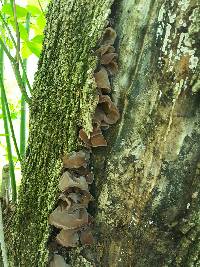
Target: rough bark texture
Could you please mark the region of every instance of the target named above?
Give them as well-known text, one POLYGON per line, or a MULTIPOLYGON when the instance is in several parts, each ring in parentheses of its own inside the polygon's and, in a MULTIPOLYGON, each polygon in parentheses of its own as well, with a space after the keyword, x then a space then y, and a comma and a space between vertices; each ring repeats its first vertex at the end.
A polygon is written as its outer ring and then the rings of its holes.
POLYGON ((161 1, 147 0, 133 1, 116 2, 116 24, 115 28, 119 35, 119 60, 120 72, 114 82, 115 96, 122 113, 121 121, 116 129, 111 130, 108 136, 110 146, 107 151, 103 150, 97 152, 94 160, 96 168, 96 184, 98 199, 96 218, 96 227, 98 235, 97 260, 101 266, 136 266, 140 267, 165 266, 200 266, 200 206, 199 189, 200 145, 200 88, 198 59, 199 55, 199 19, 200 10, 198 1, 161 1))
POLYGON ((96 103, 96 87, 93 76, 93 73, 96 67, 96 58, 93 51, 101 36, 110 10, 111 0, 103 0, 98 2, 91 0, 73 0, 69 1, 63 0, 55 0, 50 4, 47 16, 47 24, 45 32, 45 37, 43 45, 43 51, 40 59, 37 73, 36 73, 30 110, 31 114, 30 119, 30 132, 27 151, 22 170, 23 177, 19 197, 19 202, 12 227, 12 237, 9 243, 10 257, 13 267, 22 266, 46 266, 48 257, 47 242, 50 231, 48 224, 48 217, 56 203, 58 189, 57 187, 62 166, 61 157, 64 153, 76 150, 78 146, 77 135, 78 127, 83 127, 88 132, 92 130, 91 119, 91 114, 93 113, 96 103))
MULTIPOLYGON (((199 0, 156 1, 152 0, 121 0, 114 3, 112 14, 119 39, 119 61, 120 71, 114 81, 114 97, 121 111, 121 121, 109 131, 107 137, 109 145, 107 149, 94 149, 95 184, 93 190, 97 203, 91 209, 96 219, 95 228, 97 243, 93 249, 86 248, 74 250, 70 253, 72 267, 95 266, 135 266, 140 267, 163 266, 200 266, 200 210, 199 185, 200 163, 200 89, 198 55, 199 0)), ((46 244, 49 233, 47 218, 55 203, 58 177, 61 169, 60 154, 77 148, 77 126, 83 124, 88 132, 91 128, 91 114, 95 97, 90 95, 95 90, 92 80, 92 73, 96 63, 91 51, 99 39, 109 11, 110 1, 69 1, 59 0, 50 6, 43 51, 36 77, 31 115, 29 144, 23 169, 23 180, 20 195, 19 207, 17 211, 13 236, 16 240, 14 250, 15 266, 44 266, 47 259, 46 244)))

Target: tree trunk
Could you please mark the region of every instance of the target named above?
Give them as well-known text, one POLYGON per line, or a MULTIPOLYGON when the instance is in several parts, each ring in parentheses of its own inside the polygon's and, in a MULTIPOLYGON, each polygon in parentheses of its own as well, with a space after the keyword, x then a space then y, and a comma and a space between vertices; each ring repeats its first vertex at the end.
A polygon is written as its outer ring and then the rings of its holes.
POLYGON ((58 180, 62 169, 61 156, 67 152, 80 149, 81 145, 78 141, 78 128, 83 127, 88 133, 92 128, 92 115, 96 105, 95 86, 93 75, 97 62, 93 52, 103 32, 109 13, 118 34, 119 72, 113 82, 113 98, 121 111, 121 119, 117 126, 112 126, 106 135, 109 144, 107 148, 94 149, 92 163, 94 167, 95 179, 92 189, 95 201, 91 207, 91 212, 95 218, 95 227, 96 245, 91 248, 71 249, 69 257, 72 267, 93 266, 136 266, 140 267, 163 266, 200 266, 199 254, 200 202, 198 195, 199 191, 200 155, 200 115, 199 96, 200 82, 198 78, 199 67, 198 58, 199 2, 191 0, 183 1, 127 0, 115 1, 111 8, 112 1, 108 0, 97 1, 91 0, 72 1, 58 0, 50 4, 47 19, 43 49, 35 79, 31 106, 30 129, 29 141, 23 166, 23 178, 19 196, 19 202, 12 227, 12 240, 9 245, 10 259, 14 266, 45 266, 48 259, 47 241, 51 232, 47 222, 48 216, 56 204, 58 180))

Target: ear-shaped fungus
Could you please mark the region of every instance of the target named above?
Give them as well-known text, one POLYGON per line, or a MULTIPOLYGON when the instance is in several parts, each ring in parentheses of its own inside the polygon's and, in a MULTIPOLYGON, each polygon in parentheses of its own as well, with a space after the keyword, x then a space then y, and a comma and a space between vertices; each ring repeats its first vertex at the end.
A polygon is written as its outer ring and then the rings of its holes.
POLYGON ((101 64, 103 65, 107 65, 111 63, 111 62, 116 60, 117 56, 117 54, 115 53, 107 53, 103 55, 100 61, 101 64))
POLYGON ((83 142, 86 146, 87 147, 91 147, 91 142, 89 138, 83 129, 80 129, 79 132, 79 137, 83 142))
POLYGON ((105 54, 106 53, 111 53, 115 52, 115 48, 111 45, 109 44, 105 44, 107 45, 101 45, 100 48, 97 49, 96 52, 98 54, 101 56, 105 54))
POLYGON ((82 167, 82 166, 85 167, 87 166, 87 163, 89 159, 89 153, 81 150, 77 152, 73 152, 63 156, 62 161, 63 161, 63 165, 65 168, 74 169, 72 168, 76 169, 82 167))
POLYGON ((106 69, 107 69, 110 75, 114 75, 117 74, 118 70, 118 65, 116 61, 114 60, 112 61, 108 64, 106 65, 106 69))
POLYGON ((102 108, 102 109, 106 115, 104 118, 104 122, 108 124, 113 124, 117 122, 119 120, 120 116, 118 109, 115 105, 111 100, 109 96, 107 95, 101 95, 103 96, 99 96, 99 107, 102 108))
POLYGON ((65 247, 77 247, 77 246, 79 242, 79 237, 77 231, 78 230, 61 230, 59 234, 56 237, 56 241, 61 245, 65 247))
POLYGON ((110 93, 111 89, 110 82, 108 76, 108 74, 105 68, 103 67, 101 67, 100 71, 96 72, 94 75, 96 84, 98 88, 103 89, 104 92, 106 93, 110 93))
POLYGON ((80 240, 83 245, 90 245, 94 243, 94 238, 90 230, 88 229, 86 230, 82 230, 80 233, 80 240))
POLYGON ((114 29, 110 27, 109 27, 105 29, 105 32, 103 37, 102 44, 105 44, 103 45, 108 44, 113 45, 116 39, 117 35, 114 29))
POLYGON ((75 210, 70 212, 66 209, 64 209, 60 206, 59 206, 50 214, 49 219, 49 224, 61 229, 67 230, 79 228, 84 225, 87 225, 88 223, 88 213, 86 209, 84 208, 75 210))
POLYGON ((63 192, 68 190, 70 188, 75 187, 80 189, 81 190, 85 191, 89 191, 88 189, 88 185, 84 176, 77 178, 72 175, 67 171, 65 172, 64 172, 60 179, 59 184, 58 186, 59 190, 63 192))
POLYGON ((66 263, 63 257, 57 254, 55 254, 51 262, 50 263, 49 267, 70 267, 70 265, 66 264, 66 263))
POLYGON ((87 145, 89 144, 90 146, 94 147, 107 146, 107 143, 104 137, 100 128, 96 127, 95 128, 94 126, 93 131, 90 135, 90 140, 87 136, 87 139, 83 138, 82 138, 84 130, 83 129, 79 130, 81 131, 81 135, 79 131, 79 136, 82 141, 87 145))
POLYGON ((107 146, 107 142, 104 137, 100 128, 94 128, 93 131, 92 135, 91 133, 91 138, 90 138, 92 146, 92 147, 96 147, 107 146))

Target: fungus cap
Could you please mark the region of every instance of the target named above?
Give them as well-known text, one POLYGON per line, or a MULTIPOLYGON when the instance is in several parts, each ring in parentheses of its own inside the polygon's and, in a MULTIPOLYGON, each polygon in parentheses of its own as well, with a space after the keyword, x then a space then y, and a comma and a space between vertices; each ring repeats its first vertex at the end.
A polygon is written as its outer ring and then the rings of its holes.
POLYGON ((72 152, 67 154, 63 156, 62 161, 63 159, 63 166, 66 168, 71 169, 75 168, 74 169, 82 167, 82 166, 85 167, 87 166, 87 163, 89 159, 89 153, 88 153, 85 151, 81 150, 77 152, 72 152))
POLYGON ((79 237, 77 231, 78 230, 64 230, 62 229, 58 235, 56 237, 56 241, 61 245, 65 247, 77 247, 77 246, 79 242, 79 237))
POLYGON ((50 214, 49 219, 49 224, 61 229, 67 230, 79 228, 83 226, 88 224, 88 213, 86 209, 84 208, 78 209, 70 212, 66 209, 63 209, 63 207, 59 206, 50 214))

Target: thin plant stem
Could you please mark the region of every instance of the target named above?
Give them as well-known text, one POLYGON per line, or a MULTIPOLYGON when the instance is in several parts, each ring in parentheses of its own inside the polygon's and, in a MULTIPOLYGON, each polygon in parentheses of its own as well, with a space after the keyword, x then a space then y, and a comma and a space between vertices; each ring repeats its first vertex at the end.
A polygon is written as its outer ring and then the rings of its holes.
POLYGON ((17 43, 16 41, 17 46, 16 51, 16 56, 17 64, 19 64, 20 50, 20 36, 19 27, 17 19, 16 6, 15 0, 11 0, 11 3, 13 11, 15 25, 16 31, 16 37, 17 43))
POLYGON ((12 64, 12 65, 15 75, 17 82, 22 94, 23 94, 25 99, 28 104, 30 104, 31 100, 28 95, 26 91, 26 87, 25 89, 21 76, 20 72, 15 60, 12 56, 7 48, 4 43, 2 39, 0 37, 0 43, 4 51, 10 60, 12 64))
MULTIPOLYGON (((22 94, 21 101, 21 112, 20 129, 20 151, 21 157, 23 157, 25 153, 26 141, 26 102, 24 97, 22 94)), ((30 26, 30 13, 28 13, 26 19, 26 29, 29 36, 30 26)), ((24 59, 23 62, 24 67, 27 73, 27 59, 24 59)), ((25 88, 26 86, 26 80, 24 74, 24 72, 22 78, 24 85, 25 88)))
POLYGON ((44 16, 45 14, 43 8, 41 4, 40 0, 38 0, 38 3, 43 14, 44 16))
MULTIPOLYGON (((6 136, 7 152, 9 162, 11 182, 12 194, 12 201, 15 202, 16 202, 17 197, 16 182, 14 168, 14 164, 12 156, 12 151, 10 137, 8 123, 6 108, 5 101, 4 101, 2 84, 0 83, 1 94, 1 98, 2 112, 4 124, 4 131, 6 136)), ((0 70, 1 76, 3 79, 3 51, 1 47, 0 52, 0 70)))
MULTIPOLYGON (((17 44, 13 35, 8 25, 8 24, 5 19, 1 13, 0 11, 0 18, 2 21, 9 34, 10 37, 17 52, 18 46, 17 48, 17 44)), ((30 92, 32 92, 32 89, 27 75, 24 67, 22 58, 21 57, 19 53, 19 62, 24 74, 24 76, 26 80, 26 82, 30 92)), ((20 73, 19 68, 19 64, 18 66, 16 59, 14 57, 13 58, 9 52, 10 56, 9 58, 12 64, 16 66, 14 67, 18 69, 18 71, 16 72, 20 73)))
POLYGON ((2 80, 2 78, 0 75, 0 81, 1 93, 1 97, 2 97, 4 102, 7 115, 7 117, 10 127, 11 132, 14 145, 18 158, 19 161, 21 161, 21 158, 17 143, 14 131, 14 126, 13 128, 12 120, 9 107, 6 94, 4 84, 2 80))

